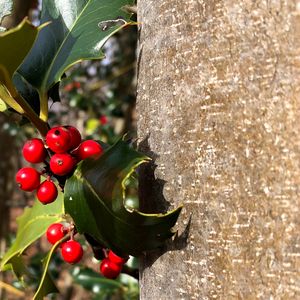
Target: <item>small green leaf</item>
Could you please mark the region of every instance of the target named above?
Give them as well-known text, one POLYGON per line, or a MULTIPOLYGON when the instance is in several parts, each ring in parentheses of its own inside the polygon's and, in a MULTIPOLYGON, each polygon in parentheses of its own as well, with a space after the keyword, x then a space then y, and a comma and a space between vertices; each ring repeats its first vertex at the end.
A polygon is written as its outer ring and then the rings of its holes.
POLYGON ((16 238, 12 245, 3 257, 1 261, 0 268, 2 271, 6 264, 14 262, 13 258, 20 256, 29 245, 30 245, 44 234, 49 226, 53 223, 62 221, 64 213, 64 207, 62 193, 59 193, 59 195, 55 202, 50 204, 46 205, 41 204, 37 199, 34 205, 30 208, 26 208, 22 216, 17 219, 18 226, 18 230, 16 238))
POLYGON ((47 256, 45 257, 43 265, 44 265, 44 269, 42 277, 40 281, 39 286, 33 298, 33 300, 43 300, 45 296, 51 293, 57 293, 59 292, 50 275, 48 271, 50 261, 55 251, 61 242, 59 240, 51 249, 47 256))
POLYGON ((140 164, 147 162, 149 158, 129 147, 127 143, 123 141, 119 141, 111 147, 97 160, 89 159, 85 160, 79 164, 73 176, 67 180, 65 187, 65 206, 66 212, 70 214, 74 221, 79 232, 87 234, 91 236, 102 245, 104 245, 120 255, 125 254, 136 256, 140 255, 144 251, 154 249, 163 245, 164 241, 173 235, 171 229, 176 223, 181 207, 166 214, 148 214, 142 213, 133 208, 130 210, 124 206, 124 202, 126 198, 125 191, 125 182, 140 164))
POLYGON ((108 292, 113 293, 118 289, 120 289, 124 286, 119 281, 113 280, 112 280, 105 278, 91 269, 87 268, 82 268, 76 267, 71 273, 73 277, 75 283, 79 284, 80 285, 86 289, 95 293, 99 293, 104 291, 108 292))
POLYGON ((11 0, 0 0, 0 24, 1 24, 3 17, 4 17, 11 14, 13 6, 13 1, 11 0))

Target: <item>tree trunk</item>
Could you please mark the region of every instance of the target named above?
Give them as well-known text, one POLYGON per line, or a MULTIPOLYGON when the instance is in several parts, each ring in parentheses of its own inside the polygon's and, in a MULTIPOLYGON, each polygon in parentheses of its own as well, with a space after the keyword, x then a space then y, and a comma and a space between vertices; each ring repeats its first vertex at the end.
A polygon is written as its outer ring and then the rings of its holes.
POLYGON ((140 51, 138 75, 138 136, 141 142, 140 149, 156 159, 153 165, 141 170, 141 194, 146 211, 183 205, 184 209, 178 223, 179 236, 161 251, 144 255, 141 265, 141 299, 300 299, 300 219, 299 215, 300 195, 300 69, 300 37, 300 5, 294 0, 270 1, 193 0, 182 1, 160 0, 138 0, 138 13, 140 25, 140 51))

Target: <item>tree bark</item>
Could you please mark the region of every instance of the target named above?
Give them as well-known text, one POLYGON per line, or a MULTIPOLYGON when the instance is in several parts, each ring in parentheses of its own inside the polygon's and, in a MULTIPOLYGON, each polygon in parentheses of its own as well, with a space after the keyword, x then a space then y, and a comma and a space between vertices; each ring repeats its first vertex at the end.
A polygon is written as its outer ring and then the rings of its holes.
POLYGON ((164 249, 144 256, 141 263, 141 299, 300 299, 300 220, 299 216, 300 188, 300 69, 300 5, 296 0, 269 1, 195 0, 178 1, 164 0, 138 0, 138 11, 140 31, 137 108, 140 149, 155 158, 155 163, 141 170, 141 194, 145 210, 164 209, 184 204, 184 208, 177 227, 179 236, 164 249))

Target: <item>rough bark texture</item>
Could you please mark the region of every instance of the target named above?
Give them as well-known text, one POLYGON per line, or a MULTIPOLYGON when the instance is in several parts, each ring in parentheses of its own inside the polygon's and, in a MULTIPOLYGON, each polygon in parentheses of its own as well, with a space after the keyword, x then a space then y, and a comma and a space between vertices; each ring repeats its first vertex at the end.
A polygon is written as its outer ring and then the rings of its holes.
POLYGON ((300 35, 300 2, 293 0, 270 1, 196 0, 177 1, 167 0, 138 0, 138 12, 140 27, 140 52, 138 76, 138 137, 142 140, 140 148, 156 158, 155 163, 157 167, 142 169, 141 195, 147 203, 147 210, 157 207, 166 207, 168 202, 174 207, 183 202, 184 210, 178 223, 179 235, 184 231, 191 215, 191 224, 186 245, 183 235, 166 247, 172 251, 148 254, 142 259, 141 278, 141 299, 300 299, 300 217, 299 213, 300 195, 300 35), (162 195, 167 202, 162 202, 162 195))

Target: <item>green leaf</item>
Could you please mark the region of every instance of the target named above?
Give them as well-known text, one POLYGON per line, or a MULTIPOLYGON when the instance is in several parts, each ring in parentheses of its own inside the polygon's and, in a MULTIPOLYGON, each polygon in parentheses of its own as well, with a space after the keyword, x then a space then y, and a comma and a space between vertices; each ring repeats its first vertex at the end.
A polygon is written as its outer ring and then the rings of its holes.
POLYGON ((39 286, 33 298, 33 300, 43 300, 45 296, 51 293, 55 293, 59 292, 52 279, 48 271, 50 261, 55 251, 59 245, 61 241, 58 241, 51 249, 47 256, 45 257, 44 262, 44 269, 42 277, 40 281, 39 286))
POLYGON ((28 20, 24 19, 18 26, 14 28, 4 32, 0 33, 0 83, 4 84, 13 97, 15 97, 17 92, 13 84, 12 79, 13 75, 18 68, 21 64, 26 56, 29 52, 37 36, 39 29, 31 24, 28 20))
POLYGON ((118 281, 105 278, 91 269, 87 268, 81 268, 77 267, 72 270, 72 274, 74 282, 80 285, 86 289, 95 293, 99 293, 108 292, 111 294, 115 292, 116 290, 121 289, 122 289, 123 285, 118 281))
POLYGON ((23 258, 20 256, 15 256, 10 259, 9 263, 5 265, 2 269, 2 271, 6 271, 9 270, 13 271, 14 275, 17 277, 21 284, 24 284, 24 275, 29 273, 23 261, 23 258))
POLYGON ((3 17, 4 17, 11 14, 13 6, 13 4, 12 0, 0 0, 0 24, 1 24, 3 17))
POLYGON ((37 90, 32 87, 28 82, 26 82, 24 78, 17 73, 15 73, 13 77, 13 82, 18 92, 26 101, 31 107, 37 115, 39 115, 40 109, 40 103, 39 96, 37 90))
POLYGON ((2 105, 3 111, 5 110, 5 106, 9 106, 18 112, 18 113, 23 114, 24 112, 23 108, 19 105, 11 95, 6 86, 0 82, 0 101, 6 105, 2 105))
POLYGON ((70 214, 74 221, 79 232, 87 234, 91 236, 100 243, 111 249, 119 255, 129 254, 134 256, 138 256, 144 251, 153 249, 162 246, 165 240, 169 238, 174 234, 170 230, 176 223, 181 207, 166 214, 146 214, 124 206, 124 202, 126 198, 125 191, 125 182, 139 165, 150 160, 148 157, 134 150, 124 141, 119 141, 111 147, 97 160, 89 159, 85 160, 79 164, 73 176, 67 180, 65 187, 65 206, 66 212, 70 214))
POLYGON ((6 264, 14 263, 14 258, 20 256, 29 245, 30 245, 44 234, 49 226, 53 223, 63 221, 64 207, 62 193, 59 193, 59 195, 55 202, 47 205, 43 205, 37 199, 32 208, 26 208, 22 216, 17 219, 18 229, 17 235, 15 240, 12 245, 3 257, 1 261, 0 268, 2 271, 6 264))
POLYGON ((99 59, 104 57, 101 48, 110 36, 124 27, 130 16, 131 15, 122 10, 123 5, 133 4, 134 0, 114 0, 110 1, 104 0, 44 0, 42 10, 41 23, 50 21, 51 23, 39 33, 37 41, 19 70, 20 74, 34 87, 38 90, 41 98, 41 105, 42 109, 46 110, 47 92, 50 88, 60 81, 63 74, 69 67, 82 60, 99 59), (120 18, 120 16, 127 21, 111 23, 116 26, 107 27, 108 29, 103 31, 98 27, 99 22, 120 18))

